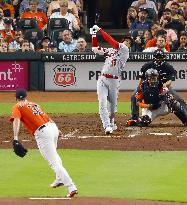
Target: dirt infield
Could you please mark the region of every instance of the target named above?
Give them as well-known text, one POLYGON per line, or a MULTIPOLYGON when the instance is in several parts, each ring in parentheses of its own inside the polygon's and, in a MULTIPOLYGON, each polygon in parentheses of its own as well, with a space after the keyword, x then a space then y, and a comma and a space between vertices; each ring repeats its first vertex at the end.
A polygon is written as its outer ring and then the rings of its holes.
MULTIPOLYGON (((59 148, 69 149, 71 148, 80 149, 125 150, 123 151, 132 150, 187 150, 187 128, 183 126, 179 120, 172 114, 164 117, 161 117, 152 123, 150 127, 145 128, 127 127, 125 123, 130 116, 123 114, 117 114, 116 121, 118 128, 112 136, 105 136, 101 124, 98 114, 60 114, 51 116, 57 124, 64 134, 63 138, 59 140, 59 148)), ((172 204, 173 205, 180 203, 168 202, 162 202, 140 201, 116 199, 77 198, 77 199, 63 201, 61 200, 53 200, 53 202, 46 200, 34 201, 26 199, 15 199, 13 203, 18 204, 65 204, 70 205, 79 204, 108 205, 112 204, 119 205, 156 205, 172 204)), ((97 97, 95 92, 87 93, 72 92, 74 93, 62 92, 29 92, 29 97, 32 101, 41 102, 57 101, 60 102, 66 101, 67 102, 71 101, 78 102, 86 101, 88 102, 97 101, 97 97)), ((12 126, 8 121, 8 116, 6 117, 1 117, 0 120, 1 124, 0 129, 0 134, 1 138, 0 143, 0 148, 11 148, 12 126)), ((29 148, 36 148, 35 140, 21 127, 20 137, 23 141, 24 145, 29 148)), ((14 102, 14 93, 1 92, 0 95, 1 102, 14 102)), ((119 101, 129 101, 131 93, 122 92, 120 95, 119 101)), ((0 204, 12 204, 12 199, 0 199, 0 204)), ((180 94, 187 100, 187 93, 184 92, 180 94)))

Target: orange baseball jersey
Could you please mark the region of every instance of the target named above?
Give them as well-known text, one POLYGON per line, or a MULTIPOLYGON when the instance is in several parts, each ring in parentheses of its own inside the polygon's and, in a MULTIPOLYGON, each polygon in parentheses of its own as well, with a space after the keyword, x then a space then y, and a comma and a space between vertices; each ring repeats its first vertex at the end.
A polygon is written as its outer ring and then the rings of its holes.
POLYGON ((23 123, 30 133, 33 135, 36 130, 41 126, 46 123, 49 122, 49 118, 47 114, 44 112, 42 110, 39 105, 33 102, 30 102, 26 100, 27 101, 22 101, 17 103, 13 108, 12 111, 12 115, 10 119, 11 122, 13 122, 14 118, 19 118, 23 123))

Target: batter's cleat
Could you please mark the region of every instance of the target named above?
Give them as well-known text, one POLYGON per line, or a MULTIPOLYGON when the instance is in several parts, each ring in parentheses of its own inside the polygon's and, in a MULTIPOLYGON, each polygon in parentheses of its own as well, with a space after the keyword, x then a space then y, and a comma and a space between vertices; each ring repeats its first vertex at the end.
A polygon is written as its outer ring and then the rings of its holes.
POLYGON ((72 191, 66 195, 67 198, 71 198, 75 197, 76 194, 77 196, 78 192, 79 191, 75 190, 73 191, 72 191))
POLYGON ((107 127, 105 130, 105 134, 107 135, 112 134, 113 130, 112 127, 107 127))
POLYGON ((63 183, 57 180, 55 180, 50 186, 51 188, 55 188, 65 185, 63 183))
POLYGON ((113 131, 117 130, 117 126, 118 125, 115 124, 111 125, 113 131))
POLYGON ((127 120, 126 124, 129 126, 138 126, 137 120, 136 120, 131 119, 127 120))

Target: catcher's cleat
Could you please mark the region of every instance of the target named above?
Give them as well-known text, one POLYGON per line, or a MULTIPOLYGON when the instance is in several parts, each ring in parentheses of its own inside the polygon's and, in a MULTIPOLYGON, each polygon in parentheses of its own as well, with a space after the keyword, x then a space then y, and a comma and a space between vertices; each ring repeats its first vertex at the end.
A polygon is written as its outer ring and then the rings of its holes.
POLYGON ((50 186, 51 188, 55 188, 65 185, 63 183, 58 181, 59 180, 55 180, 50 186))
POLYGON ((75 197, 76 194, 77 196, 78 192, 79 191, 75 190, 73 191, 72 191, 66 195, 67 198, 71 198, 75 197))
POLYGON ((113 130, 112 127, 107 127, 105 130, 105 134, 107 135, 112 134, 113 130))
POLYGON ((136 120, 131 119, 127 120, 126 124, 129 126, 138 126, 137 120, 136 120))

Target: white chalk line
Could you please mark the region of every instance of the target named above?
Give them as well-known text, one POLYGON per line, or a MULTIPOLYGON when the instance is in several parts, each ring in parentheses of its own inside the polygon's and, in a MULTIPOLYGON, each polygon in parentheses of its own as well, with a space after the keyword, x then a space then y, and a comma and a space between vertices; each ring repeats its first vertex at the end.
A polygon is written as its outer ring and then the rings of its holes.
POLYGON ((71 198, 55 198, 57 197, 51 198, 45 197, 43 198, 30 198, 28 199, 35 200, 71 200, 71 198))

